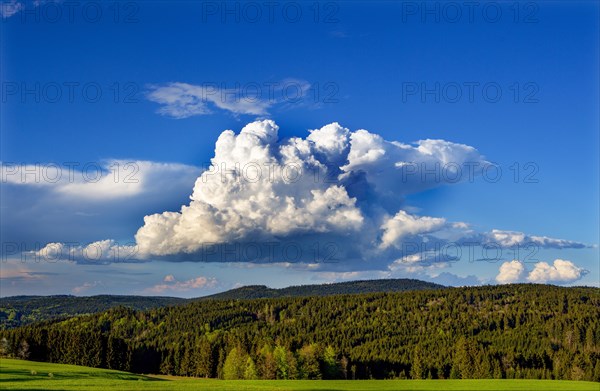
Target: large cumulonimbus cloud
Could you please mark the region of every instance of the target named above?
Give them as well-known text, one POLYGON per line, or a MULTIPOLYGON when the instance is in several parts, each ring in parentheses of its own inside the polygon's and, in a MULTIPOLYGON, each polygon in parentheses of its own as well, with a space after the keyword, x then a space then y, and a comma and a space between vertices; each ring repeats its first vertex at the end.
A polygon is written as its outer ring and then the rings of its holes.
POLYGON ((400 209, 405 195, 455 180, 461 170, 470 164, 475 172, 487 163, 474 148, 441 140, 422 140, 413 145, 387 141, 377 135, 364 130, 352 132, 336 123, 312 131, 305 139, 296 137, 286 140, 278 139, 278 127, 271 119, 250 123, 237 134, 227 129, 218 138, 211 166, 196 181, 190 204, 183 206, 179 212, 166 212, 145 217, 144 223, 135 236, 141 255, 159 256, 199 252, 209 244, 287 240, 299 240, 318 233, 322 241, 329 235, 354 245, 360 243, 370 247, 366 251, 393 246, 406 237, 439 230, 445 225, 444 219, 412 216, 400 209), (450 169, 453 175, 421 175, 423 170, 450 169))
MULTIPOLYGON (((178 211, 169 211, 145 216, 143 225, 135 235, 135 246, 122 246, 113 241, 101 241, 69 249, 69 256, 73 259, 93 253, 92 262, 113 262, 116 255, 127 254, 127 260, 162 259, 176 261, 196 261, 302 263, 310 270, 418 270, 428 267, 439 267, 452 261, 431 250, 436 245, 469 243, 490 244, 502 248, 530 245, 548 248, 581 248, 587 245, 571 241, 531 235, 514 231, 493 230, 489 232, 477 232, 464 222, 450 222, 441 217, 419 216, 412 214, 405 202, 405 196, 439 186, 469 180, 482 174, 489 164, 475 148, 443 140, 423 140, 410 144, 387 140, 366 130, 351 131, 335 123, 310 131, 306 138, 279 139, 277 124, 270 120, 251 122, 237 134, 232 130, 223 131, 216 142, 215 153, 210 165, 196 180, 189 202, 178 211), (98 248, 104 249, 107 256, 97 256, 98 248)), ((498 282, 518 281, 523 271, 518 263, 503 265, 498 282)), ((539 275, 549 275, 548 280, 554 280, 557 273, 552 270, 542 270, 542 265, 530 277, 541 282, 539 275)), ((54 253, 60 244, 55 243, 39 252, 54 253)))

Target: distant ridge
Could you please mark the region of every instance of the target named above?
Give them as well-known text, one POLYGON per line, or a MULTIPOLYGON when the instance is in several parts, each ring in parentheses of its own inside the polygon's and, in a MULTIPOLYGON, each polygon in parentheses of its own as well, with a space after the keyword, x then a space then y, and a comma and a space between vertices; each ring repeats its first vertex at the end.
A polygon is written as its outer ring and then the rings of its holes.
POLYGON ((122 295, 102 295, 82 297, 67 295, 35 296, 16 296, 0 298, 0 329, 12 328, 41 321, 66 318, 74 316, 101 312, 113 308, 122 306, 136 310, 141 310, 178 305, 196 301, 211 300, 230 300, 309 296, 328 296, 333 295, 390 292, 399 292, 415 290, 425 290, 446 288, 442 285, 413 279, 382 279, 380 280, 364 280, 325 284, 293 286, 277 289, 261 285, 244 286, 213 295, 189 299, 170 297, 122 295))
POLYGON ((311 296, 326 296, 344 294, 356 294, 390 292, 399 292, 415 290, 425 290, 446 288, 442 285, 413 279, 381 279, 379 280, 361 280, 327 284, 292 286, 285 288, 276 289, 261 285, 255 285, 245 286, 220 293, 199 298, 195 300, 226 300, 288 297, 311 296))
POLYGON ((113 295, 103 295, 80 297, 68 295, 34 296, 20 296, 0 298, 0 329, 12 328, 40 321, 66 318, 78 315, 96 313, 120 306, 138 310, 143 310, 187 303, 187 299, 172 297, 113 295))

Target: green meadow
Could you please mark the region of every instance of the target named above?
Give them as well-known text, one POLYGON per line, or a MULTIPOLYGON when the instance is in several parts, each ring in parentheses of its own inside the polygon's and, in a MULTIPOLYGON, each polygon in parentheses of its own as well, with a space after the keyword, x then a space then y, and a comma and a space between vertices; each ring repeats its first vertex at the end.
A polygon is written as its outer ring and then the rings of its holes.
POLYGON ((311 390, 335 391, 340 390, 358 391, 413 390, 519 390, 527 391, 536 390, 552 391, 557 390, 582 390, 599 391, 600 383, 571 381, 531 380, 361 380, 354 381, 345 380, 305 380, 301 381, 285 380, 262 380, 250 381, 246 380, 230 381, 211 379, 206 379, 147 376, 118 371, 70 365, 45 363, 10 359, 0 359, 0 389, 5 390, 132 390, 168 390, 257 391, 278 390, 276 391, 311 390))

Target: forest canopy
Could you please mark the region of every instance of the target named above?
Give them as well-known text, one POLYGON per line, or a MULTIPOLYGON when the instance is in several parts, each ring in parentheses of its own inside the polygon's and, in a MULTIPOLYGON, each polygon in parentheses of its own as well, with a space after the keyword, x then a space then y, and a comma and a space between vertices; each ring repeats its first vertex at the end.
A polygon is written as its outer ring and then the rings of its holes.
POLYGON ((498 286, 451 288, 393 293, 354 294, 319 297, 294 297, 242 300, 206 300, 142 311, 121 307, 91 315, 83 315, 60 321, 47 321, 0 332, 2 354, 41 361, 74 364, 139 372, 230 379, 259 379, 484 378, 570 379, 600 381, 600 289, 584 287, 566 288, 544 285, 506 285, 498 286))

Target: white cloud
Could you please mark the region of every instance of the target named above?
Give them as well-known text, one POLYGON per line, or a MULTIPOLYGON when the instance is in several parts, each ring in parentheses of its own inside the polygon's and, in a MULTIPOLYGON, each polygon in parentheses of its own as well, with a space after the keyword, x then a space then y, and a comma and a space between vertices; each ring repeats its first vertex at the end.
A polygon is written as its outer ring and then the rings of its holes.
POLYGON ((487 241, 494 243, 502 247, 511 247, 519 245, 535 245, 546 248, 579 248, 590 247, 583 243, 561 239, 550 238, 545 236, 528 235, 522 232, 500 230, 494 229, 487 234, 487 241))
POLYGON ((310 134, 305 138, 314 145, 314 149, 319 152, 326 154, 329 158, 330 161, 340 163, 345 160, 348 153, 349 146, 349 137, 351 133, 348 129, 342 127, 339 123, 335 122, 318 129, 310 130, 310 134))
POLYGON ((458 144, 443 140, 433 140, 429 139, 417 141, 414 145, 406 144, 396 141, 386 141, 381 136, 371 133, 366 130, 359 130, 350 134, 351 148, 347 158, 348 162, 341 168, 348 175, 361 172, 366 174, 366 180, 376 188, 380 196, 396 199, 401 196, 414 193, 447 184, 470 180, 481 174, 482 169, 489 164, 475 148, 462 144, 458 144))
POLYGON ((158 111, 158 113, 178 119, 187 118, 192 116, 205 115, 212 113, 211 107, 229 111, 235 114, 240 114, 263 115, 267 113, 267 109, 271 106, 271 102, 244 98, 239 96, 239 91, 204 86, 200 86, 183 83, 175 82, 160 86, 152 86, 147 98, 152 101, 163 105, 158 111))
POLYGON ((215 278, 209 277, 205 277, 201 276, 184 281, 178 281, 174 279, 172 275, 168 275, 170 276, 166 276, 162 284, 157 284, 152 287, 147 289, 148 292, 157 293, 162 293, 167 291, 171 291, 180 292, 198 289, 202 289, 213 288, 217 286, 218 282, 215 278))
POLYGON ((413 278, 436 283, 448 286, 455 286, 480 285, 488 282, 483 278, 474 275, 460 276, 443 270, 451 266, 451 264, 434 251, 426 251, 420 253, 408 255, 398 259, 389 265, 385 278, 413 278))
POLYGON ((262 84, 254 83, 240 84, 228 86, 209 83, 198 85, 180 82, 172 82, 160 85, 151 85, 150 90, 147 94, 147 99, 162 105, 158 110, 159 114, 178 119, 211 114, 214 109, 224 110, 236 115, 243 114, 247 115, 262 116, 268 114, 268 110, 275 105, 293 105, 302 104, 311 86, 307 81, 293 79, 286 79, 279 82, 262 84))
POLYGON ((494 229, 490 232, 489 237, 496 243, 502 246, 506 247, 510 247, 515 245, 524 243, 526 236, 525 234, 521 232, 507 231, 503 231, 494 229))
POLYGON ((2 1, 0 4, 0 15, 5 19, 9 18, 14 15, 23 10, 24 8, 24 4, 19 1, 15 0, 11 0, 7 1, 2 1))
POLYGON ((14 164, 3 162, 1 166, 1 181, 5 184, 21 186, 34 186, 52 191, 55 195, 78 200, 105 201, 109 199, 118 199, 135 197, 154 188, 164 189, 165 185, 179 182, 183 179, 197 176, 200 171, 197 167, 173 163, 163 163, 147 161, 108 160, 100 162, 57 164, 53 163, 29 165, 25 164, 14 164))
POLYGON ((0 280, 37 280, 45 278, 44 274, 41 274, 28 268, 19 267, 15 269, 8 269, 5 263, 0 269, 0 280))
POLYGON ((559 283, 564 283, 573 282, 583 277, 587 272, 585 269, 577 267, 573 262, 567 260, 557 259, 553 261, 553 265, 543 262, 536 263, 534 269, 529 274, 527 278, 528 281, 536 283, 546 283, 550 282, 559 283))
POLYGON ((29 7, 36 8, 42 6, 47 3, 59 3, 64 0, 35 0, 31 1, 23 0, 0 0, 0 15, 4 20, 11 17, 26 9, 27 5, 29 7))
POLYGON ((405 255, 389 264, 388 268, 390 275, 395 273, 428 275, 429 276, 435 276, 435 271, 441 269, 448 267, 453 260, 443 255, 436 251, 430 250, 420 251, 407 255, 405 255))
POLYGON ((421 272, 428 268, 444 267, 447 266, 447 262, 440 259, 440 255, 438 252, 431 250, 426 250, 402 256, 403 257, 397 259, 388 265, 388 270, 392 272, 399 271, 410 273, 421 272))
POLYGON ((180 212, 167 212, 144 217, 144 224, 135 236, 142 254, 165 255, 183 252, 192 253, 208 243, 224 243, 247 240, 271 240, 276 236, 287 236, 296 234, 336 232, 343 233, 357 231, 363 224, 364 216, 356 205, 356 199, 349 196, 343 185, 315 179, 315 173, 327 173, 328 167, 314 156, 314 144, 298 138, 277 145, 278 126, 272 121, 267 120, 250 123, 236 136, 232 130, 224 131, 217 141, 211 170, 205 171, 196 182, 190 204, 182 207, 180 212))
POLYGON ((509 262, 505 262, 501 265, 499 269, 499 273, 496 277, 496 282, 503 284, 513 283, 521 281, 523 279, 525 272, 525 268, 522 262, 517 260, 513 260, 509 262))
POLYGON ((34 261, 38 262, 42 261, 46 262, 71 261, 100 264, 104 263, 121 262, 131 261, 137 258, 137 247, 134 245, 122 245, 117 243, 113 240, 103 240, 90 243, 86 245, 81 245, 74 243, 49 243, 39 250, 30 251, 26 253, 34 261))
POLYGON ((425 217, 419 217, 410 215, 404 211, 400 210, 394 217, 387 220, 381 227, 383 231, 383 235, 381 245, 382 248, 386 248, 390 246, 400 247, 400 240, 408 236, 416 235, 424 233, 429 233, 441 229, 445 224, 445 219, 441 218, 425 217))
POLYGON ((26 250, 33 250, 51 242, 69 242, 84 245, 102 238, 117 238, 121 241, 132 236, 139 227, 144 215, 177 207, 188 200, 190 191, 202 168, 181 164, 131 160, 104 160, 90 165, 86 175, 82 171, 86 165, 85 160, 74 167, 68 163, 41 163, 37 165, 5 162, 1 163, 0 196, 3 206, 0 227, 4 242, 25 243, 26 250), (99 182, 90 181, 100 169, 102 173, 99 182))
POLYGON ((576 281, 582 278, 588 271, 582 268, 576 266, 573 262, 567 260, 555 259, 552 266, 545 262, 537 262, 528 274, 523 263, 517 260, 509 262, 505 262, 500 266, 499 273, 496 278, 497 283, 514 283, 528 281, 534 283, 567 283, 576 281))

